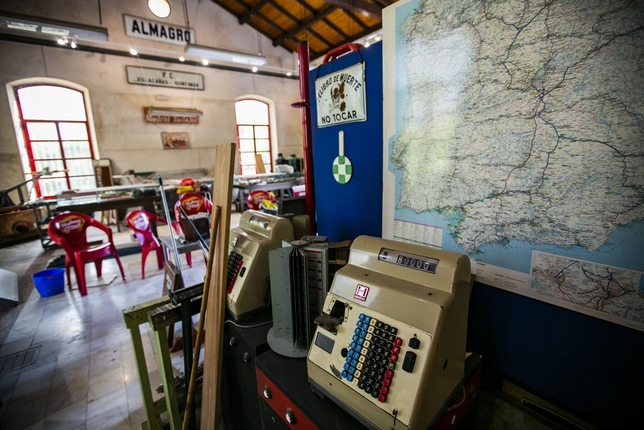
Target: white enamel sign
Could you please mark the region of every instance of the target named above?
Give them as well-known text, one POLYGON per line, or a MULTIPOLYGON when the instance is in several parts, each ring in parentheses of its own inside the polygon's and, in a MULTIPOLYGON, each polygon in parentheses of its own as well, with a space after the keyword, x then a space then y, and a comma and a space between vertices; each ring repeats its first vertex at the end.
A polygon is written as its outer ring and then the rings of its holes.
POLYGON ((134 66, 126 66, 127 77, 128 83, 139 85, 167 87, 197 90, 203 90, 204 86, 203 75, 196 73, 189 73, 170 70, 157 69, 134 66))
POLYGON ((317 108, 317 118, 318 128, 346 123, 362 121, 366 121, 366 108, 364 78, 364 62, 317 79, 315 85, 317 108))
POLYGON ((180 45, 193 44, 196 42, 195 33, 193 29, 151 21, 127 15, 123 15, 124 17, 126 33, 129 36, 150 40, 180 45))

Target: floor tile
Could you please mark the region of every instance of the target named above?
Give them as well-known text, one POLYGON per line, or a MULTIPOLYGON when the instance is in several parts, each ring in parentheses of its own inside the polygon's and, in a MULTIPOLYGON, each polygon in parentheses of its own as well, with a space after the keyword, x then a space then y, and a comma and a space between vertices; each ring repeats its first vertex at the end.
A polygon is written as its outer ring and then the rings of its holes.
POLYGON ((47 394, 42 397, 28 401, 20 396, 13 396, 9 402, 5 413, 2 418, 2 428, 7 430, 16 429, 23 429, 32 426, 45 418, 47 403, 49 395, 47 394))
POLYGON ((47 406, 47 418, 70 406, 87 400, 89 385, 89 365, 78 367, 63 373, 59 373, 55 374, 52 384, 49 400, 47 406))
POLYGON ((43 422, 42 430, 70 430, 79 429, 77 430, 89 429, 86 424, 87 424, 87 401, 85 398, 77 402, 70 404, 50 415, 49 414, 43 422))
POLYGON ((118 407, 121 407, 128 411, 127 396, 125 385, 121 384, 120 386, 109 392, 105 393, 98 397, 94 398, 90 398, 87 408, 87 420, 95 418, 118 407))
POLYGON ((49 395, 54 378, 56 362, 52 362, 45 365, 38 367, 34 365, 22 368, 20 375, 13 390, 11 399, 12 403, 17 402, 23 402, 27 403, 35 401, 49 395))
POLYGON ((129 412, 126 404, 120 404, 110 409, 106 410, 95 416, 87 419, 87 428, 95 430, 107 430, 130 429, 129 412))
POLYGON ((95 376, 92 376, 91 371, 91 363, 90 366, 90 376, 89 385, 88 402, 91 403, 119 389, 125 390, 125 385, 123 369, 120 365, 117 367, 111 370, 103 372, 95 376))
POLYGON ((32 337, 22 337, 18 339, 14 340, 8 337, 4 344, 0 348, 0 357, 4 357, 10 355, 24 351, 32 347, 32 337))
POLYGON ((3 403, 2 409, 0 409, 0 418, 6 409, 6 405, 10 400, 15 386, 19 378, 21 372, 20 368, 7 372, 3 373, 0 378, 0 399, 2 399, 3 403))

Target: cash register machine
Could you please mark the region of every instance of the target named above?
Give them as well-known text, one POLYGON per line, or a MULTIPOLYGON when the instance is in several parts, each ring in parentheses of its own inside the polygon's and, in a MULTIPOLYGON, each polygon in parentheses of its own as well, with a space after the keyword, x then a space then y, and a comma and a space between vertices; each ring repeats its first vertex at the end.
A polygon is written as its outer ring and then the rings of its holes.
POLYGON ((229 251, 227 274, 227 307, 232 318, 237 321, 244 319, 270 306, 270 296, 268 292, 269 274, 269 250, 282 247, 282 241, 291 242, 294 238, 293 225, 288 219, 253 210, 247 210, 241 216, 239 226, 232 230, 230 234, 229 251))
POLYGON ((463 382, 468 308, 472 282, 469 259, 466 255, 400 242, 360 235, 352 244, 348 264, 337 272, 325 301, 322 314, 316 319, 317 326, 307 360, 308 379, 315 391, 330 398, 366 426, 373 429, 425 429, 434 425, 440 413, 459 392, 463 382))

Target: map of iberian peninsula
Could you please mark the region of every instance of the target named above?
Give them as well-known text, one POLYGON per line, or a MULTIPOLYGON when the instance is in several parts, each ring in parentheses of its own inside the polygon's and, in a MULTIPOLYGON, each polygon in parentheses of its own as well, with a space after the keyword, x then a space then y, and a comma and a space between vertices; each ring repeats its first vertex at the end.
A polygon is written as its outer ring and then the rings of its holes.
POLYGON ((458 245, 471 255, 486 244, 500 244, 512 240, 566 247, 578 246, 593 251, 603 244, 613 230, 644 218, 644 9, 638 1, 581 1, 565 0, 490 2, 467 0, 456 2, 425 1, 403 22, 398 63, 403 66, 408 91, 398 99, 400 123, 393 146, 392 160, 403 172, 398 208, 417 212, 438 211, 450 219, 450 230, 458 245))

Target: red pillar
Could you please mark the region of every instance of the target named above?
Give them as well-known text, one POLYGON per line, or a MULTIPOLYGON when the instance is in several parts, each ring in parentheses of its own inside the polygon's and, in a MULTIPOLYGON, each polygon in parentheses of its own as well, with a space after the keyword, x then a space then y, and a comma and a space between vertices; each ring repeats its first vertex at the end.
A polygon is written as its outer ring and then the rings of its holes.
POLYGON ((315 204, 315 194, 313 170, 312 138, 309 87, 309 57, 308 42, 304 41, 298 43, 298 48, 300 95, 300 102, 294 103, 290 106, 300 109, 302 125, 303 151, 304 164, 303 168, 306 191, 306 200, 307 214, 309 215, 310 235, 317 235, 317 230, 315 204))

